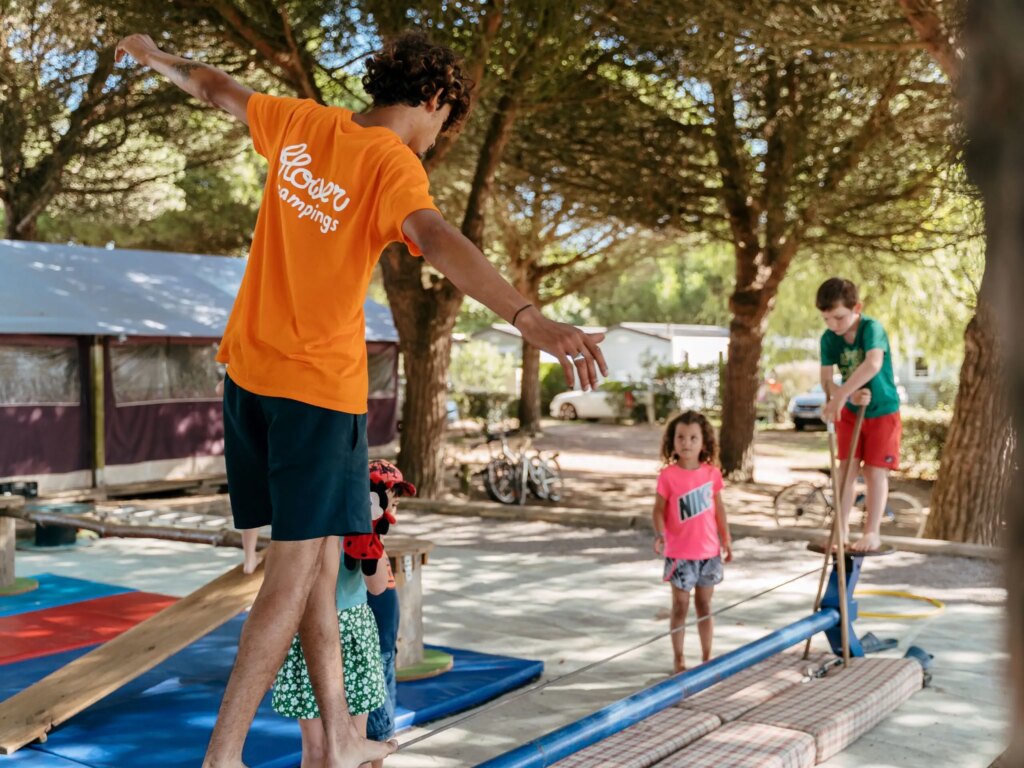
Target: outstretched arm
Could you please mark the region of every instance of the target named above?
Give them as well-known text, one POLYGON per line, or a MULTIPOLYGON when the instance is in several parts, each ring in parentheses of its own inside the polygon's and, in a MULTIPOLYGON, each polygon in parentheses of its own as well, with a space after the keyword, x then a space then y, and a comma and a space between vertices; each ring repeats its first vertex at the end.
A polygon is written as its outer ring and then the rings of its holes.
POLYGON ((125 55, 131 56, 137 63, 151 68, 165 76, 180 88, 201 101, 226 112, 248 125, 246 108, 253 91, 235 80, 221 70, 161 51, 148 35, 135 34, 122 39, 118 44, 115 55, 116 61, 121 61, 125 55))
POLYGON ((569 386, 573 386, 575 375, 579 377, 581 388, 587 389, 597 385, 597 369, 607 376, 607 367, 598 344, 604 338, 603 334, 588 334, 570 325, 549 320, 534 306, 519 312, 529 302, 506 281, 473 243, 435 211, 424 209, 410 214, 403 224, 403 231, 420 249, 428 262, 446 276, 461 290, 479 301, 516 327, 528 343, 552 355, 561 363, 569 386))

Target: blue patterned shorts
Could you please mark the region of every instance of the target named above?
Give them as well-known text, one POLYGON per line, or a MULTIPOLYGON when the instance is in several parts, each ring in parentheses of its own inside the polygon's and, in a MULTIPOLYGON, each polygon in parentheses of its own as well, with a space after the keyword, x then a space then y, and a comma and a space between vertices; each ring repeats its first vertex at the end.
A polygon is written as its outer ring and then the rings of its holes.
POLYGON ((709 559, 701 560, 689 560, 665 558, 664 574, 663 580, 671 583, 673 587, 688 592, 695 587, 707 587, 716 585, 722 581, 724 576, 723 565, 720 555, 709 559))

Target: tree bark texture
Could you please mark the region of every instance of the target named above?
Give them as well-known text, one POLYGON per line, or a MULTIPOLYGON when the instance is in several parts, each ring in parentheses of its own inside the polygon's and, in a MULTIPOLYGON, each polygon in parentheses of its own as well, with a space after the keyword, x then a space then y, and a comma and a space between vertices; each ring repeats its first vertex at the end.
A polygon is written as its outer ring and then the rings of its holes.
POLYGON ((405 374, 405 397, 401 414, 402 426, 398 464, 406 478, 415 484, 421 497, 432 498, 443 489, 443 445, 446 414, 447 373, 451 355, 452 333, 463 295, 448 280, 431 275, 422 260, 411 256, 405 247, 393 243, 382 255, 381 262, 388 299, 399 336, 405 374))
POLYGON ((754 435, 756 418, 756 399, 760 376, 760 358, 763 345, 764 323, 749 325, 741 318, 735 316, 730 324, 730 337, 728 361, 724 373, 722 427, 720 431, 720 457, 724 473, 733 480, 748 481, 753 478, 754 435))
MULTIPOLYGON (((1013 430, 1011 425, 997 321, 993 307, 986 301, 981 302, 965 333, 965 353, 953 416, 942 456, 939 475, 931 496, 931 509, 925 535, 933 538, 993 545, 999 543, 1002 535, 1006 499, 1012 475, 1013 430)), ((991 270, 986 267, 986 280, 991 280, 991 270)), ((984 280, 982 295, 987 293, 984 280)))
POLYGON ((524 341, 522 343, 522 364, 521 387, 518 413, 521 431, 534 435, 540 431, 542 414, 541 409, 540 364, 540 350, 524 341))
MULTIPOLYGON (((970 0, 965 37, 967 53, 963 80, 969 141, 967 159, 969 172, 984 196, 987 243, 986 276, 991 280, 985 298, 991 300, 1001 337, 1008 340, 1002 347, 1010 413, 1017 437, 1013 458, 1015 465, 1006 506, 1006 567, 1009 669, 1012 695, 1011 721, 1008 730, 1010 745, 1002 759, 1006 765, 1024 765, 1024 476, 1019 469, 1024 465, 1024 449, 1019 438, 1024 430, 1024 352, 1017 340, 1021 329, 1020 298, 1024 291, 1024 147, 1019 139, 1024 133, 1024 103, 1019 97, 1024 88, 1024 55, 1019 42, 1024 31, 1024 7, 1016 0, 970 0)), ((991 440, 998 441, 999 435, 990 435, 991 440)))
MULTIPOLYGON (((403 407, 399 465, 423 498, 434 498, 443 489, 443 449, 447 376, 451 353, 451 336, 464 295, 446 278, 429 272, 421 259, 412 258, 405 248, 390 246, 382 258, 384 283, 399 335, 406 380, 406 395, 403 407)), ((463 222, 462 233, 479 247, 483 246, 485 206, 515 119, 515 102, 502 98, 490 121, 485 140, 480 152, 463 222)))

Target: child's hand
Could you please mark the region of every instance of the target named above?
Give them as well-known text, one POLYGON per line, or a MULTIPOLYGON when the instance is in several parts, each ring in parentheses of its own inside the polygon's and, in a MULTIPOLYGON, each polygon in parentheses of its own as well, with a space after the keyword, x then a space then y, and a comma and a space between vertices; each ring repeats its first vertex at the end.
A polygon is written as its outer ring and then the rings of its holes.
POLYGON ((822 412, 822 420, 828 423, 838 420, 841 411, 846 402, 847 398, 836 394, 824 406, 822 412))
POLYGON ((722 558, 725 563, 731 563, 733 559, 733 555, 731 541, 725 541, 722 545, 722 558))
POLYGON ((852 395, 850 399, 851 403, 858 406, 866 406, 870 404, 871 400, 871 393, 870 389, 865 388, 859 390, 852 395))
POLYGON ((661 556, 664 554, 665 539, 663 534, 659 533, 655 535, 652 547, 654 554, 661 556))

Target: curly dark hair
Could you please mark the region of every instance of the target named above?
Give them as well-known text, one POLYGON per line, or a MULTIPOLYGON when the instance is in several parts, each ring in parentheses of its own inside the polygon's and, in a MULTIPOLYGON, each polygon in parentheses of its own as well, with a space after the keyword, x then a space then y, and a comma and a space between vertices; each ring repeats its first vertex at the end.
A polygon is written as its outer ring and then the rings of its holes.
POLYGON ((717 465, 718 461, 718 444, 713 427, 704 415, 694 410, 690 410, 676 416, 668 422, 663 436, 661 448, 661 459, 664 465, 672 464, 678 458, 674 450, 674 442, 677 425, 682 424, 690 425, 695 424, 700 425, 703 445, 699 457, 699 462, 717 465))
POLYGON ((369 56, 366 63, 367 72, 362 81, 365 91, 372 96, 375 107, 400 104, 419 106, 441 91, 439 106, 450 105, 451 110, 442 128, 444 133, 459 125, 469 112, 470 98, 474 83, 464 72, 462 60, 449 48, 432 43, 424 33, 409 31, 388 39, 383 47, 369 56))

